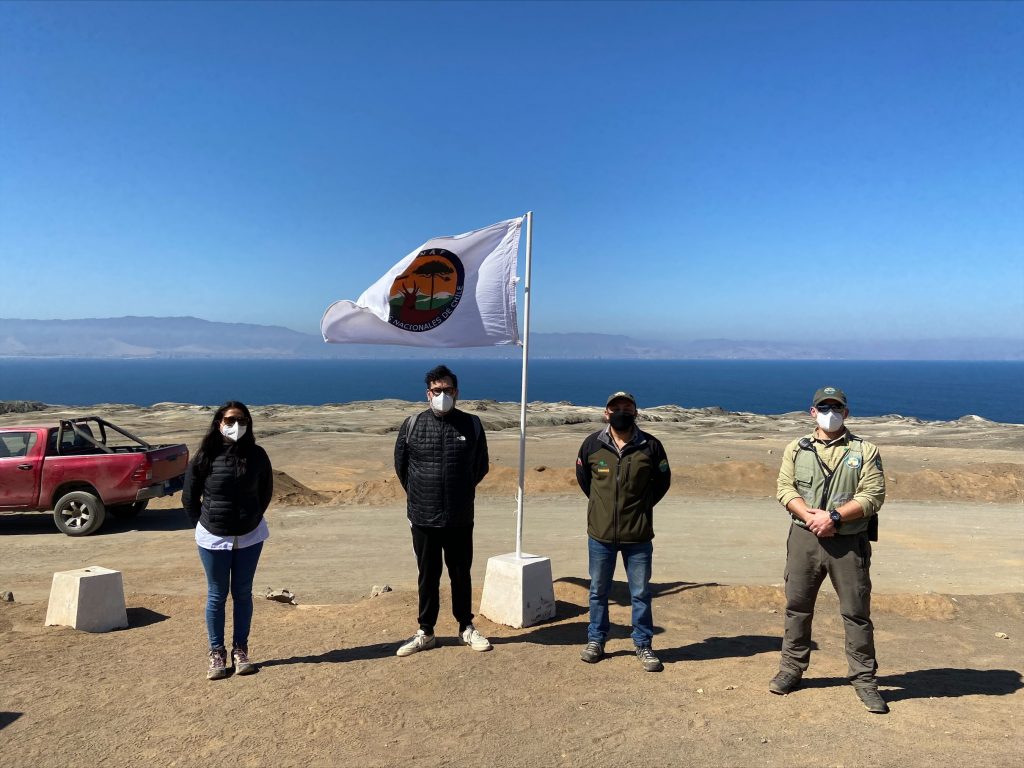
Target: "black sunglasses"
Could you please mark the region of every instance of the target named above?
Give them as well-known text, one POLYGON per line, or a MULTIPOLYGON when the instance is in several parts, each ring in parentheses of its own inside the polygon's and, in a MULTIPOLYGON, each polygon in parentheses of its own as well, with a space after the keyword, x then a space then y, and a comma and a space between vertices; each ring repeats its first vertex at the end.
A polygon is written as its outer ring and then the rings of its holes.
POLYGON ((821 413, 828 413, 832 411, 840 412, 844 410, 845 406, 840 405, 836 404, 826 404, 828 403, 815 406, 816 410, 821 413))
POLYGON ((226 416, 221 419, 222 423, 228 426, 232 426, 235 424, 246 425, 250 422, 245 416, 239 417, 226 416))
POLYGON ((455 387, 441 387, 439 388, 432 388, 429 390, 432 394, 437 395, 446 394, 453 395, 455 391, 455 387))

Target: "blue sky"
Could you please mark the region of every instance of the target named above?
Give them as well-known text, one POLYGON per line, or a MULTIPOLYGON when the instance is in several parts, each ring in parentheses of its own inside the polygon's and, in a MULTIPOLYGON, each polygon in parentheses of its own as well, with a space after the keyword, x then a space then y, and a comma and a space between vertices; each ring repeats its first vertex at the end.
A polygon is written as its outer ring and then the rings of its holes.
POLYGON ((282 325, 314 333, 328 303, 357 296, 397 260, 429 237, 454 234, 535 210, 533 328, 538 331, 593 331, 677 339, 862 338, 1024 337, 1024 5, 1009 3, 436 3, 434 4, 0 3, 0 318, 172 315, 282 325))

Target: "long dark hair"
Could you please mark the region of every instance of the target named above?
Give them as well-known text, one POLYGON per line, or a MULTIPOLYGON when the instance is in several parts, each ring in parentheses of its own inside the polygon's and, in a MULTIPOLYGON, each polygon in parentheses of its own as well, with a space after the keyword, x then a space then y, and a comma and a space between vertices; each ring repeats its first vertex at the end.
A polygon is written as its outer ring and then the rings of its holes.
POLYGON ((235 443, 244 455, 255 443, 252 415, 246 405, 239 401, 228 401, 219 407, 214 414, 209 428, 201 443, 200 447, 193 458, 193 463, 197 471, 198 476, 204 478, 208 475, 213 460, 225 450, 225 440, 220 431, 220 423, 224 415, 228 410, 235 409, 242 411, 248 422, 245 434, 235 443))

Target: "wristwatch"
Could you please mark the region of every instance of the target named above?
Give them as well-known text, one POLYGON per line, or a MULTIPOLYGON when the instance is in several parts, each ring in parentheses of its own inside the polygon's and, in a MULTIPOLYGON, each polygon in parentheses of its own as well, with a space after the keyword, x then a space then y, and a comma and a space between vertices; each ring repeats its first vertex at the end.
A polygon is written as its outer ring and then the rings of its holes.
POLYGON ((837 529, 842 522, 842 518, 840 514, 837 510, 833 509, 828 512, 830 518, 833 522, 837 529))

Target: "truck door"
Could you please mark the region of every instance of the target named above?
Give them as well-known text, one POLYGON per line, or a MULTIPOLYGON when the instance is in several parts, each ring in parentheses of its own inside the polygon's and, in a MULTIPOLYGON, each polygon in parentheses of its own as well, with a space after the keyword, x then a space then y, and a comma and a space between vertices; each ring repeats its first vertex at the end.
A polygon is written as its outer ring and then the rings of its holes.
POLYGON ((0 433, 0 507, 29 507, 35 505, 38 491, 43 460, 43 450, 33 452, 38 437, 35 432, 12 431, 0 433))

